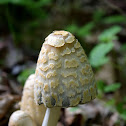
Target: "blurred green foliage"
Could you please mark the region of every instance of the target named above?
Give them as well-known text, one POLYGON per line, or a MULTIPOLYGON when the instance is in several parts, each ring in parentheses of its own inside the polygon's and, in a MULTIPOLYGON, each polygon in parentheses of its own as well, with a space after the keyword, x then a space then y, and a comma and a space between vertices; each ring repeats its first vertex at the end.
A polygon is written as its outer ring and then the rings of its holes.
POLYGON ((103 23, 108 24, 121 23, 126 23, 125 20, 126 22, 126 17, 121 15, 111 15, 111 16, 104 18, 103 23))
POLYGON ((75 24, 70 25, 66 27, 66 30, 71 32, 77 35, 77 36, 84 37, 91 34, 91 31, 94 27, 94 22, 90 22, 85 25, 81 27, 80 27, 75 24))
POLYGON ((111 51, 114 45, 113 43, 102 43, 100 44, 99 44, 93 48, 91 52, 90 53, 90 57, 89 57, 91 65, 94 67, 97 67, 102 65, 108 62, 109 60, 109 59, 106 55, 107 53, 111 51))
POLYGON ((117 34, 121 31, 121 27, 119 26, 112 26, 112 27, 105 30, 100 34, 98 38, 99 42, 111 42, 118 39, 118 36, 115 34, 117 34))
POLYGON ((108 62, 109 60, 109 58, 105 55, 108 53, 112 50, 114 46, 113 41, 118 39, 117 32, 118 34, 121 30, 121 27, 119 26, 112 26, 111 28, 107 29, 104 30, 98 37, 98 41, 103 43, 100 43, 94 47, 90 53, 90 57, 88 58, 90 58, 90 62, 93 67, 97 67, 102 65, 108 62))
POLYGON ((104 89, 104 91, 105 93, 110 92, 114 92, 118 90, 121 86, 121 84, 119 83, 113 83, 115 84, 107 85, 104 89))
POLYGON ((80 36, 85 37, 83 36, 89 35, 94 26, 94 24, 95 23, 92 22, 88 23, 82 27, 78 30, 77 35, 80 36))
POLYGON ((19 75, 18 78, 17 78, 20 83, 24 86, 25 82, 29 76, 30 75, 35 73, 35 69, 34 68, 31 68, 23 70, 19 75))
POLYGON ((8 4, 8 3, 20 5, 26 6, 30 8, 38 8, 46 5, 50 3, 52 0, 39 0, 35 1, 33 0, 0 0, 0 4, 8 4))
POLYGON ((77 112, 79 109, 79 107, 71 107, 70 110, 72 112, 77 112))
POLYGON ((0 25, 0 28, 2 28, 9 31, 16 45, 18 46, 22 44, 26 44, 24 45, 28 48, 38 49, 41 44, 42 43, 37 43, 41 40, 38 36, 37 38, 38 34, 40 36, 41 33, 38 32, 38 30, 41 26, 42 23, 44 23, 49 14, 46 8, 48 8, 52 2, 52 0, 0 0, 0 16, 1 14, 0 20, 2 21, 2 25, 0 25), (4 27, 6 28, 3 28, 4 27))
POLYGON ((100 94, 112 92, 118 91, 116 90, 120 89, 121 85, 120 83, 115 83, 108 85, 107 85, 102 81, 98 81, 97 84, 99 91, 100 94))
POLYGON ((121 46, 121 51, 126 51, 126 43, 121 46))

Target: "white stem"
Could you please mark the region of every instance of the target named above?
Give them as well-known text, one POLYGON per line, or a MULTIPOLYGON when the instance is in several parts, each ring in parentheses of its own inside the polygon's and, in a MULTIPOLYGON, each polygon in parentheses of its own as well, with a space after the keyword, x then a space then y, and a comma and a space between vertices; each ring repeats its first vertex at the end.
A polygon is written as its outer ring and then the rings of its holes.
POLYGON ((60 109, 62 108, 58 107, 53 107, 55 108, 47 108, 45 116, 43 121, 42 126, 56 126, 59 118, 60 116, 60 109))

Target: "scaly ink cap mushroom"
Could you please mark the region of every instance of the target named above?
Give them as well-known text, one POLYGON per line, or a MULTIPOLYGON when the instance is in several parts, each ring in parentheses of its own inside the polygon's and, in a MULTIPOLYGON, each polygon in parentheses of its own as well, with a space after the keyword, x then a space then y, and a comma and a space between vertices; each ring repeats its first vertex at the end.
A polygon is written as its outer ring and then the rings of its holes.
POLYGON ((96 83, 94 79, 94 75, 84 50, 78 41, 70 32, 64 31, 55 31, 49 35, 45 40, 41 49, 38 60, 35 74, 36 78, 35 81, 34 90, 35 100, 37 104, 42 104, 43 102, 45 106, 50 108, 54 106, 57 107, 69 107, 76 106, 79 104, 83 104, 95 98, 97 93, 96 88, 96 83))

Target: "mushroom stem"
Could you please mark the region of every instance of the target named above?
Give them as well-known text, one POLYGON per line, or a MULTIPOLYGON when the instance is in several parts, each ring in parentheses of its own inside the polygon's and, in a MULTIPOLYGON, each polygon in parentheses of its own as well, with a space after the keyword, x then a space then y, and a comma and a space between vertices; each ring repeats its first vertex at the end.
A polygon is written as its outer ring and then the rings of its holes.
POLYGON ((53 107, 55 108, 47 108, 45 116, 43 121, 42 126, 56 126, 59 118, 60 116, 60 109, 62 108, 58 107, 53 107))

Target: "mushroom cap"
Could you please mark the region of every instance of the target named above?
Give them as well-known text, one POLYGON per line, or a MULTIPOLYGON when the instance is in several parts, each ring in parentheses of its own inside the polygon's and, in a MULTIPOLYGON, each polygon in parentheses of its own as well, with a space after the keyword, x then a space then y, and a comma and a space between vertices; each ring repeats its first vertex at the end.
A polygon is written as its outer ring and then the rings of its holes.
POLYGON ((22 99, 21 102, 21 110, 25 112, 30 115, 35 122, 38 126, 42 126, 41 125, 43 121, 46 110, 45 106, 44 105, 38 106, 40 105, 36 105, 36 103, 34 101, 34 86, 35 78, 35 74, 31 74, 33 75, 30 75, 26 81, 24 86, 22 99))
POLYGON ((29 115, 30 114, 28 114, 25 112, 21 110, 17 110, 19 111, 15 111, 14 114, 13 112, 9 120, 9 122, 8 126, 36 126, 36 125, 32 119, 29 115))
POLYGON ((96 85, 93 72, 83 48, 82 47, 78 41, 70 32, 64 31, 55 31, 49 35, 45 40, 42 47, 38 58, 36 70, 35 75, 35 79, 34 92, 35 100, 37 104, 42 104, 43 102, 45 106, 50 108, 51 107, 55 106, 60 107, 71 107, 76 106, 79 104, 83 104, 90 101, 90 100, 95 98, 97 93, 96 89, 96 85))

